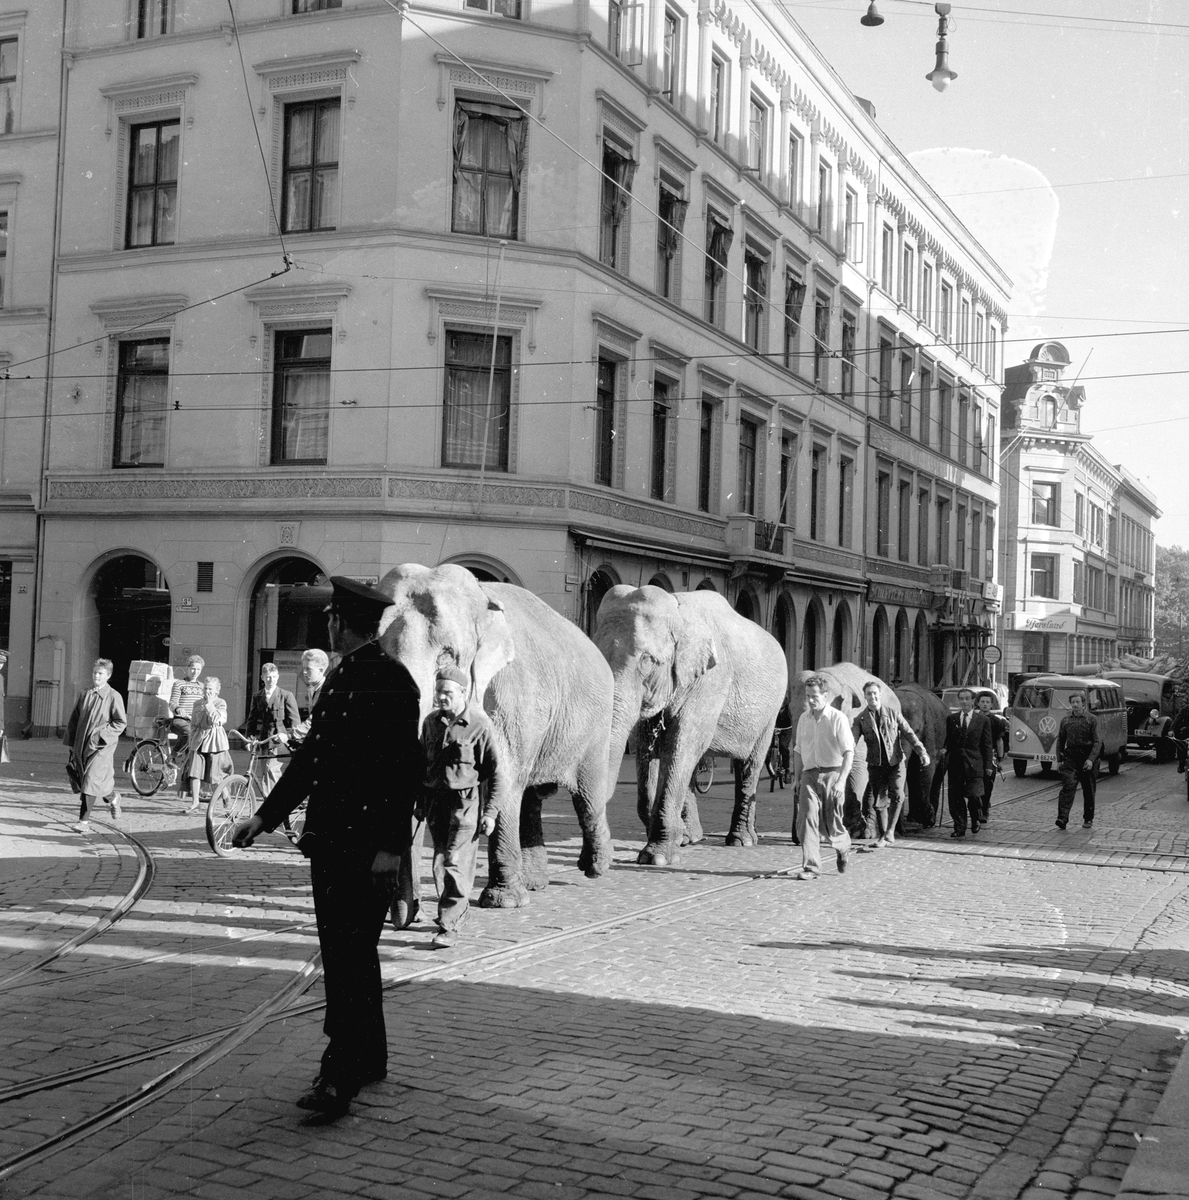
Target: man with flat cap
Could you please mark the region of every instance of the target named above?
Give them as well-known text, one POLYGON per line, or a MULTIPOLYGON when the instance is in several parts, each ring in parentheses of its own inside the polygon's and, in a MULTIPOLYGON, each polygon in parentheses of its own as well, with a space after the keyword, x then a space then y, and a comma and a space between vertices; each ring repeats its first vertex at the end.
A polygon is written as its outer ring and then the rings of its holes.
POLYGON ((261 832, 274 830, 308 796, 307 818, 299 847, 309 859, 326 995, 324 1030, 329 1040, 311 1090, 296 1102, 329 1120, 343 1115, 362 1085, 386 1078, 387 1046, 377 945, 399 875, 401 858, 409 853, 413 806, 424 777, 425 760, 419 737, 419 690, 406 669, 385 654, 376 641, 380 617, 391 600, 377 589, 344 577, 332 577, 333 597, 327 609, 331 648, 343 656, 339 666, 327 676, 311 718, 309 733, 260 810, 236 830, 235 845, 248 847, 261 832))

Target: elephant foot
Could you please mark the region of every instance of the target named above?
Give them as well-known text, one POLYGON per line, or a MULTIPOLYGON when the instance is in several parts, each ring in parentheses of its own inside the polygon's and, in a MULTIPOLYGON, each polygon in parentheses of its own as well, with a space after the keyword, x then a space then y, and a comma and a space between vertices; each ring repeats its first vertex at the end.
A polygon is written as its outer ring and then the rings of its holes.
POLYGON ((520 878, 526 888, 530 890, 542 890, 548 886, 549 878, 547 849, 543 846, 536 846, 522 850, 522 859, 520 871, 520 878))
POLYGON ((596 878, 602 876, 608 871, 613 859, 612 846, 608 840, 591 845, 584 840, 583 847, 578 859, 577 865, 587 878, 596 878))
POLYGON ((724 844, 729 847, 744 847, 758 845, 758 838, 755 830, 754 817, 756 798, 752 797, 735 801, 730 828, 724 844))
POLYGON ((649 843, 639 853, 637 860, 637 865, 649 865, 661 867, 678 865, 681 859, 679 847, 673 843, 649 843))
POLYGON ((506 885, 490 885, 484 889, 480 896, 479 907, 484 908, 503 908, 507 909, 525 907, 530 903, 529 893, 518 883, 506 885))
POLYGON ((704 835, 699 828, 696 835, 687 830, 683 830, 681 841, 682 846, 690 846, 702 843, 705 839, 704 835))

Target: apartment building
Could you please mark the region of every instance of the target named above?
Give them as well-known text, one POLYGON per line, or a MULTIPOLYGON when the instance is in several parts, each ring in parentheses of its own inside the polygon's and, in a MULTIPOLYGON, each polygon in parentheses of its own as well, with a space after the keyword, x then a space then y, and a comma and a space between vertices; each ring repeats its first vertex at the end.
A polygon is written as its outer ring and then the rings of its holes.
POLYGON ((1121 465, 1109 463, 1081 427, 1086 395, 1083 387, 1063 380, 1071 359, 1063 344, 1051 340, 1034 346, 1026 362, 1005 370, 1001 464, 1003 474, 1001 552, 1004 599, 1002 637, 1005 671, 1067 670, 1082 664, 1099 663, 1124 651, 1148 657, 1154 650, 1154 524, 1161 514, 1154 495, 1121 465))
POLYGON ((606 589, 619 582, 717 590, 780 638, 792 669, 854 658, 892 679, 964 678, 994 625, 999 384, 1008 281, 781 8, 765 4, 444 0, 397 7, 371 0, 234 0, 234 18, 196 0, 93 0, 72 6, 54 372, 45 492, 40 630, 67 646, 63 700, 82 684, 91 657, 173 659, 201 651, 235 711, 243 708, 265 659, 292 670, 300 649, 325 637, 320 582, 335 572, 373 579, 400 561, 451 562, 528 587, 588 630, 606 589))

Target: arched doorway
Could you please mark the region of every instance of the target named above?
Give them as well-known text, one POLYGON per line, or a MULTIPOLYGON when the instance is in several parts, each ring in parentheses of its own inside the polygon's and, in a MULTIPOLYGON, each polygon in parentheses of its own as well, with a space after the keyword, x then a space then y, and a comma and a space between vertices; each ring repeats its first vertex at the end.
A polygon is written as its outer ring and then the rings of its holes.
POLYGON ((849 661, 850 653, 850 620, 849 608, 845 601, 840 600, 836 609, 833 625, 832 644, 832 655, 833 663, 849 661))
POLYGON ((772 632, 785 652, 787 660, 789 647, 795 643, 795 612, 793 604, 788 596, 783 594, 778 597, 775 607, 772 632))
POLYGON ((658 587, 671 594, 674 592, 674 588, 668 576, 662 573, 656 573, 648 580, 648 585, 658 587))
POLYGON ((296 692, 302 650, 314 648, 330 649, 325 609, 332 593, 327 578, 318 564, 306 558, 294 556, 273 560, 260 574, 253 589, 250 606, 248 671, 245 693, 250 697, 259 687, 260 670, 265 662, 276 662, 280 675, 280 687, 296 692))
POLYGON ((521 582, 511 570, 499 560, 487 555, 479 554, 463 554, 444 560, 440 565, 459 565, 470 571, 480 583, 510 583, 520 586, 521 582))
POLYGON ((822 623, 819 605, 814 601, 807 607, 802 634, 802 662, 804 670, 815 670, 822 665, 820 660, 822 623))
POLYGON ((912 677, 915 682, 928 686, 930 677, 928 655, 929 641, 927 623, 923 614, 918 614, 913 630, 912 657, 912 677))
MULTIPOLYGON (((170 592, 162 572, 152 561, 140 555, 128 554, 110 560, 97 570, 92 581, 91 594, 98 616, 98 657, 110 658, 114 667, 110 685, 127 697, 130 661, 168 662, 171 613, 170 592)), ((90 662, 81 664, 85 687, 90 686, 90 662)))
POLYGON ((592 638, 596 630, 598 609, 607 592, 619 582, 613 570, 607 566, 603 566, 593 572, 587 581, 586 594, 585 630, 592 638))
POLYGON ((892 676, 892 682, 897 686, 907 681, 911 654, 911 641, 909 624, 906 612, 902 608, 898 613, 896 619, 892 676))
POLYGON ((887 673, 890 632, 885 609, 881 606, 876 609, 873 620, 872 633, 871 668, 872 673, 887 683, 889 677, 887 673))
POLYGON ((742 616, 754 622, 758 620, 758 605, 753 594, 748 591, 740 591, 735 604, 735 610, 742 616))
POLYGON ((700 590, 717 591, 714 582, 708 578, 704 578, 697 586, 696 590, 700 590))

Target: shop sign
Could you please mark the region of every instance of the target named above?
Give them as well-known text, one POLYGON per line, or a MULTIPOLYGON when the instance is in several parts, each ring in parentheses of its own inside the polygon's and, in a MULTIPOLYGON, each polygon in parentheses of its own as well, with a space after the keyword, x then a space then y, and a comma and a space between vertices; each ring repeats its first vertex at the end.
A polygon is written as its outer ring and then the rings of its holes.
POLYGON ((930 603, 930 595, 922 589, 873 582, 869 584, 868 597, 869 602, 928 608, 930 603))
POLYGON ((1010 614, 1011 621, 1010 626, 1013 630, 1032 633, 1053 634, 1074 634, 1077 628, 1077 616, 1071 611, 1067 611, 1044 615, 1035 615, 1022 612, 1014 612, 1010 614))

